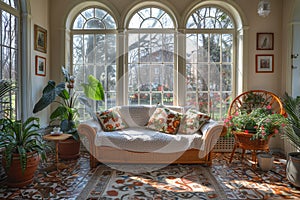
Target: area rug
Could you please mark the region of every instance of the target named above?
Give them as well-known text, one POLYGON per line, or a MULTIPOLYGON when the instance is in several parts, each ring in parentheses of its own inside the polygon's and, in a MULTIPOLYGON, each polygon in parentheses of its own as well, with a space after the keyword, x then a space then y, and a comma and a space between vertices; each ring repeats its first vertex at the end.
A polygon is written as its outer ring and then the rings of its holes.
POLYGON ((170 200, 181 199, 226 199, 226 195, 224 191, 212 174, 211 168, 198 165, 172 165, 150 172, 140 173, 136 173, 120 171, 101 165, 94 174, 86 186, 79 195, 77 199, 99 199, 103 200, 107 199, 111 200, 130 199, 148 200, 153 199, 153 200, 164 199, 170 200))

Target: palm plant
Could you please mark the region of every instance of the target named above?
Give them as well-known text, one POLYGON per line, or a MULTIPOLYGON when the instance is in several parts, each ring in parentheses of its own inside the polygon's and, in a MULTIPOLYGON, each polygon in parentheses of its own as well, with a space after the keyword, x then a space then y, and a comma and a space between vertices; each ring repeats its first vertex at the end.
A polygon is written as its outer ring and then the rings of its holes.
POLYGON ((296 148, 300 149, 300 97, 293 98, 286 93, 283 99, 283 104, 287 114, 288 114, 288 120, 291 125, 287 127, 284 135, 282 136, 289 139, 296 148))

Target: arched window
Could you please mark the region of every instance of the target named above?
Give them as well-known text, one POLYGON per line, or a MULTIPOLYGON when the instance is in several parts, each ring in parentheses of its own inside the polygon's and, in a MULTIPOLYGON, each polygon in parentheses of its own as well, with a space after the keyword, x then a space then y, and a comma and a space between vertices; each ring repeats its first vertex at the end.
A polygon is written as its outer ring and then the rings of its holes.
POLYGON ((174 20, 167 12, 160 8, 154 7, 148 7, 139 10, 133 14, 129 21, 128 30, 128 100, 130 105, 135 104, 142 104, 151 105, 159 103, 173 105, 174 87, 174 47, 175 43, 174 34, 174 20))
MULTIPOLYGON (((71 49, 72 54, 71 59, 71 64, 75 78, 75 89, 80 92, 82 90, 81 83, 86 82, 89 75, 93 75, 102 82, 105 92, 105 102, 98 102, 94 105, 94 110, 105 109, 112 107, 116 105, 116 39, 116 23, 113 17, 105 10, 100 8, 92 7, 84 10, 79 13, 74 20, 71 31, 72 36, 71 49)), ((79 109, 80 119, 85 119, 86 115, 84 108, 79 109)))
MULTIPOLYGON (((20 17, 19 0, 1 0, 5 3, 0 4, 1 25, 0 30, 0 48, 1 54, 0 52, 1 68, 0 79, 10 80, 20 85, 21 81, 18 78, 19 74, 18 73, 20 62, 19 58, 20 44, 20 17)), ((10 117, 16 117, 17 113, 19 109, 18 93, 13 92, 8 96, 4 97, 4 99, 0 99, 1 103, 1 110, 6 109, 4 108, 12 109, 10 113, 10 117), (7 102, 5 105, 1 102, 7 102)))
POLYGON ((210 6, 204 6, 194 11, 189 17, 186 24, 186 97, 186 101, 188 105, 193 106, 206 113, 210 113, 214 119, 219 120, 226 114, 233 88, 233 70, 235 69, 234 54, 235 25, 229 14, 221 8, 210 6))

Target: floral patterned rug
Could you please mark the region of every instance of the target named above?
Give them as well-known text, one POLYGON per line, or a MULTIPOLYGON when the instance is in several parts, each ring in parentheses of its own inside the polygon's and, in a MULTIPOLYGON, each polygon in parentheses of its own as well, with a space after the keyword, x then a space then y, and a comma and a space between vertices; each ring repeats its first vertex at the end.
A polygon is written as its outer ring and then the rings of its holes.
POLYGON ((212 199, 210 200, 219 199, 225 199, 226 195, 224 191, 213 176, 210 168, 197 165, 171 165, 164 168, 150 172, 140 173, 136 173, 120 171, 101 166, 99 167, 89 182, 89 183, 83 190, 77 199, 101 199, 103 200, 108 199, 112 200, 125 199, 164 199, 168 200, 177 199, 212 199))
MULTIPOLYGON (((89 168, 89 153, 83 150, 79 159, 68 161, 59 161, 67 166, 66 168, 58 171, 54 169, 44 170, 53 165, 55 158, 54 154, 49 156, 48 162, 40 165, 33 182, 24 188, 8 188, 5 183, 5 176, 0 168, 0 200, 5 199, 41 199, 54 200, 61 199, 65 200, 86 199, 116 199, 121 195, 126 199, 132 199, 131 194, 137 194, 141 197, 135 199, 143 199, 141 195, 156 195, 157 199, 167 199, 159 196, 169 195, 170 199, 202 199, 198 195, 205 195, 204 199, 263 199, 300 199, 300 188, 296 188, 290 184, 286 177, 285 172, 286 160, 282 154, 274 154, 275 158, 273 168, 269 171, 263 171, 259 168, 253 169, 250 162, 246 160, 241 161, 239 152, 234 155, 233 163, 229 164, 230 153, 214 153, 213 163, 211 167, 207 167, 200 165, 172 165, 168 168, 172 171, 158 170, 155 173, 155 177, 149 173, 143 173, 143 176, 136 176, 137 174, 141 174, 140 170, 133 173, 118 172, 117 167, 109 168, 104 165, 100 165, 96 168, 92 169, 89 168), (130 175, 135 175, 135 179, 128 179, 130 175), (121 177, 118 182, 114 181, 115 177, 121 177), (168 182, 167 186, 162 183, 168 182), (196 172, 188 171, 192 169, 196 172), (192 194, 193 189, 196 194, 192 194), (174 176, 177 174, 181 176, 174 176), (176 194, 175 189, 178 191, 176 194)), ((245 158, 251 159, 251 154, 247 153, 245 158)), ((152 196, 149 200, 156 200, 152 196)))

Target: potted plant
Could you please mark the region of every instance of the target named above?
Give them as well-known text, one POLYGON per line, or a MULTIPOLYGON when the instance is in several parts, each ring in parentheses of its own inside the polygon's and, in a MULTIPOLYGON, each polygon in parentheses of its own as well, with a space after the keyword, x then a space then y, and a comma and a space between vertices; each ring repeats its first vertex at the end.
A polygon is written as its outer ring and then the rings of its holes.
POLYGON ((81 99, 81 102, 86 102, 85 97, 95 100, 104 100, 104 91, 102 86, 100 82, 96 78, 91 75, 88 78, 88 83, 83 83, 82 85, 86 96, 78 96, 74 88, 75 77, 69 74, 68 70, 62 67, 62 72, 64 77, 64 81, 57 84, 54 80, 50 80, 43 90, 42 96, 39 100, 34 106, 33 113, 37 113, 47 107, 53 103, 59 104, 58 105, 55 110, 51 113, 50 118, 50 123, 58 120, 60 124, 61 131, 65 133, 72 134, 73 138, 63 141, 59 141, 58 145, 59 153, 60 158, 65 159, 70 159, 77 158, 79 155, 80 144, 79 137, 77 130, 77 126, 78 110, 75 106, 78 99, 81 99))
POLYGON ((269 104, 268 106, 260 108, 256 108, 249 112, 241 109, 241 110, 233 115, 229 116, 224 120, 224 124, 227 128, 227 134, 229 135, 237 131, 243 132, 247 134, 251 134, 253 140, 257 139, 261 139, 265 140, 269 138, 269 136, 282 132, 283 128, 288 122, 286 118, 282 115, 277 113, 273 113, 269 104))
MULTIPOLYGON (((228 136, 232 134, 234 135, 235 143, 229 162, 231 163, 234 153, 236 148, 242 148, 243 152, 242 156, 243 158, 245 150, 253 150, 252 155, 252 161, 255 163, 256 161, 256 151, 259 150, 269 151, 269 139, 274 135, 279 133, 283 131, 283 127, 286 127, 287 123, 287 119, 282 115, 278 113, 273 113, 271 104, 264 107, 252 107, 252 110, 246 109, 241 109, 232 115, 229 116, 225 119, 224 124, 227 128, 227 134, 228 136)), ((252 167, 255 168, 255 164, 252 164, 252 167)))
POLYGON ((4 152, 2 160, 8 178, 7 179, 8 186, 15 187, 22 187, 32 182, 34 175, 39 163, 40 157, 45 161, 46 155, 46 150, 48 147, 43 140, 41 136, 37 131, 39 128, 39 119, 35 117, 29 117, 26 121, 18 120, 13 120, 9 118, 4 118, 0 119, 0 127, 1 125, 0 136, 1 139, 0 144, 0 148, 4 148, 4 152))
POLYGON ((286 170, 286 175, 289 181, 294 185, 298 187, 300 187, 300 137, 300 97, 294 98, 286 93, 283 99, 283 105, 286 111, 288 117, 287 118, 291 126, 286 129, 286 130, 282 136, 290 141, 293 146, 299 151, 297 152, 290 152, 288 155, 288 160, 286 170))

